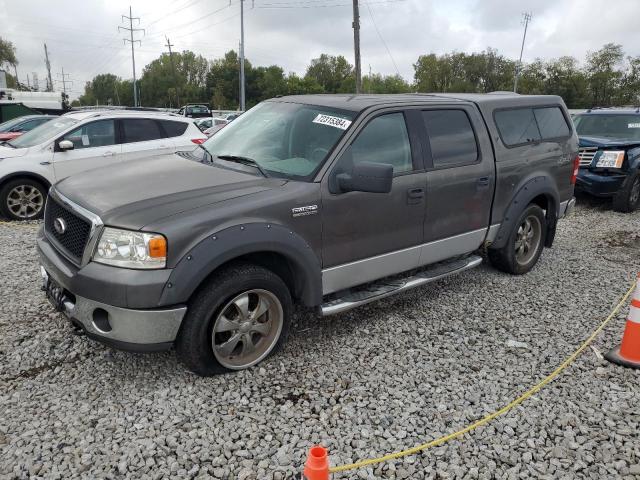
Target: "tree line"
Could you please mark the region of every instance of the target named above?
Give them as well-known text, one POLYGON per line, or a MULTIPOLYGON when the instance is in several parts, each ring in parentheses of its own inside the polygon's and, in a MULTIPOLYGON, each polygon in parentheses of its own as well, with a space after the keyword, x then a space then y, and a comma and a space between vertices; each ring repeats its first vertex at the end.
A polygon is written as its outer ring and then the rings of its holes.
MULTIPOLYGON (((609 43, 596 51, 587 53, 582 62, 574 57, 566 56, 547 60, 538 58, 520 68, 517 92, 525 94, 552 94, 561 96, 569 108, 588 108, 596 106, 640 105, 640 56, 627 56, 621 45, 609 43)), ((141 104, 150 107, 178 107, 187 103, 204 102, 216 109, 237 109, 239 104, 239 57, 232 49, 221 58, 209 60, 191 51, 176 52, 172 56, 164 53, 144 67, 138 86, 141 104)), ((517 62, 506 57, 492 47, 477 53, 458 52, 420 55, 413 65, 414 77, 411 84, 399 75, 363 75, 363 92, 370 93, 440 92, 471 92, 482 93, 513 90, 517 62)), ((355 93, 355 75, 353 67, 344 56, 323 54, 311 60, 304 75, 286 73, 281 66, 254 66, 249 60, 245 60, 246 98, 249 107, 265 99, 281 95, 324 93, 355 93)), ((108 73, 98 75, 85 84, 84 92, 73 105, 133 105, 132 81, 108 73)), ((15 49, 11 43, 0 38, 0 66, 17 64, 15 49)))

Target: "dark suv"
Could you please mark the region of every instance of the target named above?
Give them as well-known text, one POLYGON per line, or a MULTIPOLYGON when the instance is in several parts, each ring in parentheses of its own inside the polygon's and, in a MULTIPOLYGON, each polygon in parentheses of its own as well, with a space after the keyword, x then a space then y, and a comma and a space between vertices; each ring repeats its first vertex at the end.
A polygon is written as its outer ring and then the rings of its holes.
POLYGON ((71 177, 51 188, 43 227, 37 239, 42 266, 43 287, 54 306, 68 316, 77 329, 98 340, 120 348, 142 351, 174 348, 186 367, 202 375, 251 367, 279 348, 286 340, 294 301, 327 316, 478 266, 483 261, 476 251, 486 247, 493 266, 513 274, 522 274, 534 267, 545 246, 552 246, 558 219, 572 209, 577 162, 577 138, 561 98, 552 96, 488 95, 329 95, 284 97, 261 103, 224 128, 193 153, 155 157, 71 177))
POLYGON ((202 118, 211 117, 211 112, 208 106, 203 104, 189 104, 179 109, 178 114, 190 118, 202 118))
POLYGON ((593 109, 575 117, 574 122, 579 138, 580 169, 577 180, 576 189, 594 196, 613 198, 613 209, 622 212, 632 212, 640 206, 640 109, 608 108, 606 109, 593 109))

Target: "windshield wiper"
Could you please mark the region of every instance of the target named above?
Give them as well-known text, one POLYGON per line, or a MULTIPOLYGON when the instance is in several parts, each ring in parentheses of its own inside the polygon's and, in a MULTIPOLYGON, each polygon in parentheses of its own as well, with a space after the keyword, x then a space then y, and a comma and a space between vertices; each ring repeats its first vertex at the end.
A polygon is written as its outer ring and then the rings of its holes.
POLYGON ((217 155, 217 158, 224 160, 230 161, 254 167, 266 178, 270 177, 263 168, 253 159, 248 157, 235 155, 217 155))
POLYGON ((4 146, 8 146, 15 149, 17 147, 7 141, 2 141, 1 143, 0 141, 0 145, 4 146))

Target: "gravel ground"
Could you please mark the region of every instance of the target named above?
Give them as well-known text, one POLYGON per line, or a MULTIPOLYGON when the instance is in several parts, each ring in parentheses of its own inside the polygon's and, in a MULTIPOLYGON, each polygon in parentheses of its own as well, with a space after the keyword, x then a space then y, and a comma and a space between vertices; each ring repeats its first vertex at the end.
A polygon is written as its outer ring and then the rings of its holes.
MULTIPOLYGON (((0 478, 57 478, 88 477, 281 479, 297 477, 309 446, 318 442, 328 447, 334 466, 413 446, 458 429, 506 404, 559 365, 611 310, 640 269, 640 212, 625 215, 612 212, 608 203, 582 200, 574 214, 560 225, 555 247, 545 252, 538 266, 528 275, 513 278, 484 266, 415 291, 336 316, 319 320, 299 311, 291 338, 283 352, 250 371, 204 379, 185 372, 171 353, 138 355, 115 351, 73 334, 66 321, 48 306, 40 291, 34 241, 36 225, 0 225, 0 478)), ((458 440, 405 459, 334 476, 338 478, 640 478, 640 372, 611 365, 589 348, 569 369, 538 394, 508 414, 458 440)), ((594 343, 600 353, 620 343, 627 306, 594 343)))

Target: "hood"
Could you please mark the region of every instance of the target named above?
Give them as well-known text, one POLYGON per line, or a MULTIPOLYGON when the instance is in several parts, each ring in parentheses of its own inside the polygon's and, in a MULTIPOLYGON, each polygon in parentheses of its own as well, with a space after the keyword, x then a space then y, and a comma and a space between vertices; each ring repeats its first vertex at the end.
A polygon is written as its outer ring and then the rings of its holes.
POLYGON ((29 148, 12 148, 14 147, 0 145, 0 160, 6 158, 15 158, 24 156, 27 152, 29 148))
POLYGON ((640 140, 635 140, 615 139, 599 137, 581 136, 579 138, 579 147, 621 147, 628 148, 633 147, 640 146, 640 140))
POLYGON ((100 216, 105 225, 134 229, 139 229, 152 222, 193 209, 276 188, 284 184, 285 180, 273 178, 265 178, 249 173, 217 167, 186 159, 177 155, 164 155, 133 161, 119 163, 109 167, 93 170, 69 177, 56 185, 56 190, 74 202, 100 216))

